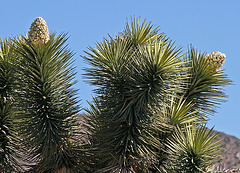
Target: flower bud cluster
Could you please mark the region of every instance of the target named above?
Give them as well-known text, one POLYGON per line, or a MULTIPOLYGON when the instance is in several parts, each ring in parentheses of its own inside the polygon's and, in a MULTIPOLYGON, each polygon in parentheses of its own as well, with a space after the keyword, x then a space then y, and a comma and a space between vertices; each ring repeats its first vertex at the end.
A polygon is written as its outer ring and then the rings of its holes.
POLYGON ((30 42, 37 43, 41 42, 43 43, 47 43, 50 39, 48 28, 48 27, 45 20, 41 17, 37 17, 32 24, 31 23, 30 29, 28 33, 28 37, 30 42))
POLYGON ((223 64, 226 58, 226 55, 224 53, 218 52, 212 52, 211 54, 207 54, 205 57, 205 60, 211 65, 215 66, 217 70, 218 69, 221 67, 222 67, 223 64))

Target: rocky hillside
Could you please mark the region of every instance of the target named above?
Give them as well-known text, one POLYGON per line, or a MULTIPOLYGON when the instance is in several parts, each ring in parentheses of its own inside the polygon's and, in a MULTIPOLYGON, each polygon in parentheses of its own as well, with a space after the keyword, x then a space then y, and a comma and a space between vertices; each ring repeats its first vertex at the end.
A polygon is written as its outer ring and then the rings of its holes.
MULTIPOLYGON (((236 169, 239 169, 240 167, 240 139, 237 138, 233 136, 222 133, 220 133, 219 139, 223 139, 224 148, 225 148, 223 153, 221 157, 221 161, 215 164, 218 166, 218 170, 236 169)), ((218 133, 220 132, 215 132, 218 133)))

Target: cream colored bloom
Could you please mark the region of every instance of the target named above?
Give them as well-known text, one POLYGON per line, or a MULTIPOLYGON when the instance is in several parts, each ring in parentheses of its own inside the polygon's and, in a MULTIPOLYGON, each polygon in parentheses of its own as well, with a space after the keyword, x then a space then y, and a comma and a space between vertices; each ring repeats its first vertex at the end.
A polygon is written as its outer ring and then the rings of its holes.
POLYGON ((42 43, 47 43, 50 39, 48 28, 46 21, 41 17, 37 17, 31 25, 28 34, 29 41, 35 43, 44 42, 42 43))
POLYGON ((220 69, 218 68, 222 67, 223 64, 226 58, 226 55, 224 53, 218 52, 212 52, 211 54, 207 54, 205 57, 206 61, 210 64, 216 67, 216 69, 220 69))

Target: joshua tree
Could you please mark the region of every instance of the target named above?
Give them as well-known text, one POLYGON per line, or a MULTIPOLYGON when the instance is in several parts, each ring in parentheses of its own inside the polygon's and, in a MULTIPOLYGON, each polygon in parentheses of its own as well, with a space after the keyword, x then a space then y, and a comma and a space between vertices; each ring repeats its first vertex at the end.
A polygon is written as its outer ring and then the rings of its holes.
POLYGON ((80 111, 76 94, 77 90, 73 89, 74 81, 73 53, 66 46, 66 34, 49 34, 48 28, 45 21, 40 16, 32 23, 28 35, 9 40, 0 41, 0 172, 21 172, 19 161, 23 152, 19 148, 25 149, 26 160, 34 162, 29 172, 49 173, 66 172, 175 172, 191 173, 208 171, 221 152, 222 147, 220 141, 216 140, 217 135, 206 127, 208 116, 213 114, 225 96, 222 87, 230 82, 221 68, 226 56, 218 51, 211 54, 201 54, 191 47, 187 53, 182 54, 181 49, 155 27, 145 21, 141 25, 140 20, 131 19, 131 23, 127 25, 124 31, 113 37, 105 38, 102 43, 97 43, 95 48, 90 47, 84 58, 91 65, 86 69, 86 77, 92 85, 96 85, 95 96, 87 112, 85 126, 86 134, 85 145, 81 145, 76 138, 79 133, 76 114, 80 111))
POLYGON ((21 132, 26 146, 30 147, 29 151, 29 159, 37 164, 32 167, 33 172, 78 172, 77 163, 73 149, 76 121, 76 115, 79 111, 78 100, 76 96, 76 91, 73 87, 75 81, 73 81, 75 73, 72 64, 73 60, 72 59, 73 53, 69 50, 65 44, 67 40, 66 34, 57 35, 48 33, 48 28, 43 18, 39 17, 32 23, 28 36, 18 38, 14 40, 18 57, 18 72, 19 74, 18 83, 21 87, 21 91, 19 91, 19 97, 20 103, 19 107, 21 111, 20 117, 23 118, 21 132))
POLYGON ((221 147, 219 141, 215 141, 216 136, 206 129, 205 125, 208 115, 214 112, 217 104, 221 102, 222 97, 225 97, 221 87, 230 82, 222 70, 219 70, 225 58, 223 54, 212 56, 198 53, 192 46, 187 54, 181 54, 181 48, 179 47, 162 33, 159 33, 158 29, 145 21, 141 25, 140 20, 131 20, 131 25, 127 24, 125 30, 115 37, 104 38, 103 43, 97 43, 95 48, 90 47, 86 54, 85 60, 90 64, 90 68, 86 68, 86 77, 92 85, 96 85, 94 103, 90 103, 91 108, 88 111, 88 117, 86 121, 86 126, 88 129, 89 143, 93 156, 93 161, 92 166, 96 170, 111 172, 195 172, 206 171, 218 155, 221 147), (214 61, 212 57, 218 57, 214 61), (182 158, 181 162, 176 161, 182 158))

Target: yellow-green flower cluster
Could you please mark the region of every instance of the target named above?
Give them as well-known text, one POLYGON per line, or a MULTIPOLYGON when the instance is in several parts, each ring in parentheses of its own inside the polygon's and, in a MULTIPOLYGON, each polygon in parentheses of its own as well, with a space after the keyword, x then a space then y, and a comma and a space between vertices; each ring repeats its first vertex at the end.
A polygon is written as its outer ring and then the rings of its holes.
POLYGON ((211 54, 207 54, 205 57, 206 61, 211 65, 215 66, 216 69, 220 69, 218 68, 222 67, 223 64, 226 58, 226 55, 224 53, 218 52, 212 52, 211 54))
POLYGON ((37 17, 32 24, 31 23, 30 29, 28 33, 28 37, 30 42, 37 43, 41 42, 43 43, 47 43, 50 39, 48 28, 46 21, 41 17, 37 17))

